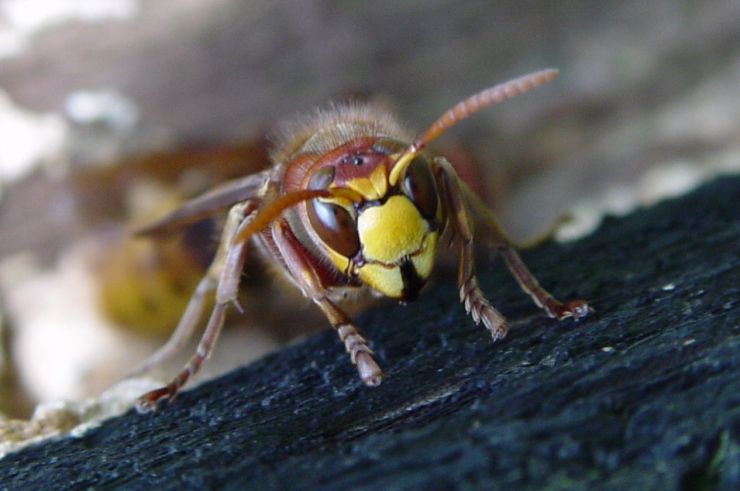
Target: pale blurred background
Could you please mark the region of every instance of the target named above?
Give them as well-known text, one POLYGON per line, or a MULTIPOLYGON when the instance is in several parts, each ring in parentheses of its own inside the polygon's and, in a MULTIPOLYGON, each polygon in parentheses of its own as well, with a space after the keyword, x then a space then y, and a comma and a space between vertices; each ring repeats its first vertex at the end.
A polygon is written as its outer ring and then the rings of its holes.
MULTIPOLYGON (((105 307, 99 291, 128 282, 117 275, 128 270, 125 244, 125 224, 152 209, 163 209, 223 178, 255 171, 263 161, 259 140, 276 122, 334 99, 355 95, 384 97, 410 127, 420 131, 456 101, 491 84, 541 68, 556 67, 563 73, 554 83, 474 117, 455 128, 435 146, 485 175, 486 198, 510 231, 522 239, 539 233, 568 211, 576 220, 560 232, 562 238, 575 237, 595 226, 604 213, 619 214, 687 190, 716 175, 740 170, 740 1, 720 1, 456 1, 448 0, 395 2, 187 0, 0 0, 0 385, 0 413, 26 416, 35 401, 84 397, 103 390, 155 348, 166 334, 127 327, 128 307, 105 307), (179 172, 193 160, 198 160, 195 171, 179 172)), ((211 372, 239 364, 277 347, 294 333, 273 334, 268 314, 256 313, 268 328, 227 331, 211 372)), ((185 297, 201 266, 198 245, 186 250, 184 263, 193 262, 193 276, 177 280, 174 296, 185 297)), ((161 261, 154 247, 129 253, 138 261, 161 261)), ((295 299, 273 307, 292 310, 295 299)), ((238 322, 249 324, 255 317, 250 313, 238 322)), ((114 288, 112 299, 127 296, 114 288)), ((176 322, 163 314, 167 327, 176 322)))

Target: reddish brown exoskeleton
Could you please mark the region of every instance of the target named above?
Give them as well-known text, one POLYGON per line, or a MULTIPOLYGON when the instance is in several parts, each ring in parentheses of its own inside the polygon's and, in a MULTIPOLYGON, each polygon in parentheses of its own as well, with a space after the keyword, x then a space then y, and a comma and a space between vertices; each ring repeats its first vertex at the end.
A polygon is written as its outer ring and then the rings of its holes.
POLYGON ((143 231, 148 232, 231 206, 216 257, 197 288, 171 339, 142 368, 149 369, 174 353, 192 335, 208 296, 215 291, 215 304, 196 352, 181 373, 167 385, 143 395, 139 401, 139 410, 152 410, 160 400, 174 397, 210 355, 221 328, 227 306, 235 301, 249 243, 280 267, 281 272, 322 310, 337 332, 365 384, 375 387, 384 376, 359 329, 337 304, 348 289, 358 289, 405 301, 414 299, 432 272, 439 238, 444 233, 459 244, 459 298, 476 323, 482 322, 495 340, 505 336, 508 330, 505 318, 484 298, 474 273, 474 215, 484 221, 495 251, 501 255, 520 285, 549 316, 559 319, 585 317, 591 310, 583 299, 562 303, 543 289, 526 267, 491 212, 459 179, 452 165, 443 157, 427 157, 422 150, 452 125, 486 107, 518 95, 556 78, 558 71, 549 68, 491 87, 458 103, 414 140, 391 116, 369 105, 337 105, 286 126, 272 154, 272 168, 227 184, 192 201, 143 231))

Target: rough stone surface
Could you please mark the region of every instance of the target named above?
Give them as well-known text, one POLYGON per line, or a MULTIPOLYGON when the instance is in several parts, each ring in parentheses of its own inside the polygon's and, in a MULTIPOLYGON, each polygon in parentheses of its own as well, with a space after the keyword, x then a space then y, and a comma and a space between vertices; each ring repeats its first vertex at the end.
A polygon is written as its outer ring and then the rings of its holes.
POLYGON ((522 294, 499 263, 481 265, 481 284, 514 325, 507 339, 493 345, 484 329, 474 326, 458 304, 453 281, 437 281, 417 303, 376 309, 359 318, 386 370, 387 380, 376 389, 361 384, 333 332, 327 331, 189 392, 154 414, 140 415, 132 411, 78 438, 67 437, 28 448, 0 460, 0 489, 68 489, 124 487, 128 489, 441 489, 455 486, 462 489, 740 489, 740 207, 740 177, 717 180, 692 194, 619 219, 609 218, 594 235, 569 245, 546 244, 524 255, 544 285, 560 297, 585 297, 598 311, 593 317, 579 323, 550 321, 522 294))

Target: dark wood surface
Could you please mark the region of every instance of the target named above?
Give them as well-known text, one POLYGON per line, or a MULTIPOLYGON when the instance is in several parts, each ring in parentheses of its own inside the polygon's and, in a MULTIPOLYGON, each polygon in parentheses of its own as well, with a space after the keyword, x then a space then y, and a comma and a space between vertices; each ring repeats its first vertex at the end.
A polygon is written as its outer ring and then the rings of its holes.
POLYGON ((378 308, 359 318, 388 375, 378 389, 362 386, 333 332, 327 331, 181 395, 176 402, 152 414, 127 413, 78 438, 65 437, 27 448, 0 460, 0 489, 81 489, 85 488, 168 489, 652 489, 740 489, 740 207, 740 177, 728 177, 709 184, 692 194, 619 219, 607 218, 594 235, 567 245, 548 243, 524 255, 544 285, 560 297, 587 297, 598 312, 582 322, 557 322, 546 318, 515 285, 500 263, 481 265, 482 286, 511 321, 513 329, 506 340, 493 344, 485 330, 472 324, 457 301, 454 282, 440 279, 414 304, 378 308))

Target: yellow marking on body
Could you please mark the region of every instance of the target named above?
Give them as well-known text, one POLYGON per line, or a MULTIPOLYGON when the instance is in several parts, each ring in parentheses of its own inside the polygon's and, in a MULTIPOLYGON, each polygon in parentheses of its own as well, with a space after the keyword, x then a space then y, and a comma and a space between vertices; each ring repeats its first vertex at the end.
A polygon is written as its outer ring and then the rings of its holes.
POLYGON ((364 177, 362 178, 357 178, 347 181, 346 185, 357 192, 362 195, 364 199, 369 200, 379 199, 375 195, 374 189, 371 181, 368 178, 364 177))
MULTIPOLYGON (((399 264, 393 264, 389 265, 377 263, 367 263, 359 269, 358 273, 361 280, 367 285, 386 296, 392 298, 398 298, 402 297, 404 288, 403 280, 399 264)), ((422 247, 413 255, 410 258, 419 277, 423 280, 428 279, 433 269, 435 257, 438 232, 432 232, 424 238, 422 247)))
POLYGON ((379 199, 386 195, 388 191, 387 182, 387 178, 385 166, 381 164, 372 172, 369 178, 376 193, 378 197, 372 199, 379 199))
POLYGON ((436 251, 436 247, 438 236, 438 232, 432 232, 424 238, 422 250, 417 254, 410 258, 419 277, 424 280, 428 279, 433 269, 436 251))
POLYGON ((388 297, 395 298, 401 298, 404 286, 400 270, 400 267, 396 266, 391 268, 380 264, 367 263, 359 269, 359 276, 362 281, 370 287, 388 297))
POLYGON ((333 264, 336 266, 339 271, 344 272, 348 271, 350 259, 343 255, 326 246, 327 247, 327 251, 333 264))
POLYGON ((424 237, 428 231, 428 225, 417 209, 406 196, 397 195, 390 198, 385 204, 368 208, 361 213, 357 223, 360 240, 363 245, 363 256, 370 261, 376 261, 388 264, 393 263, 398 263, 404 256, 408 256, 421 248, 424 237))
POLYGON ((358 191, 342 187, 338 188, 332 187, 327 190, 331 193, 331 197, 326 197, 316 198, 320 201, 326 203, 332 203, 352 211, 354 203, 361 202, 364 198, 358 191))
POLYGON ((350 205, 355 202, 359 202, 362 201, 363 196, 352 190, 352 189, 332 187, 330 191, 335 198, 339 201, 345 202, 350 205))
POLYGON ((370 175, 369 177, 355 178, 347 181, 346 185, 363 196, 364 199, 369 201, 378 200, 385 196, 387 192, 387 178, 384 165, 379 165, 370 175))
MULTIPOLYGON (((430 276, 434 265, 437 243, 439 236, 438 232, 429 230, 428 224, 411 201, 406 196, 397 195, 389 198, 384 204, 367 208, 360 215, 357 222, 358 233, 362 244, 362 254, 368 262, 357 268, 356 273, 364 284, 390 298, 399 298, 403 297, 404 285, 399 264, 406 258, 410 258, 419 277, 424 280, 430 276)), ((334 265, 341 271, 349 274, 350 259, 327 247, 328 255, 334 265)))

